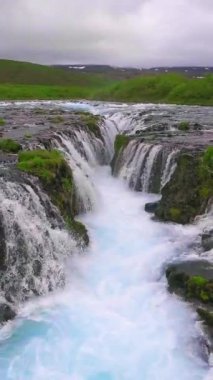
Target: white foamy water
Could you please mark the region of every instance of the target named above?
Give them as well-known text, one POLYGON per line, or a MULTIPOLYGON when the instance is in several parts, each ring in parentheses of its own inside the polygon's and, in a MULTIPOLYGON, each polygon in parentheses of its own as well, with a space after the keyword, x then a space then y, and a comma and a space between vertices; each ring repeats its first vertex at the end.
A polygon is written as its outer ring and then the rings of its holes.
POLYGON ((82 218, 87 225, 91 236, 91 247, 85 255, 72 258, 67 268, 69 283, 64 291, 42 299, 37 299, 24 307, 16 321, 1 330, 0 353, 0 379, 5 380, 186 380, 208 380, 212 379, 209 367, 202 358, 198 343, 201 333, 195 314, 185 303, 167 292, 163 271, 164 264, 187 251, 186 245, 198 231, 196 226, 183 227, 153 222, 150 216, 143 211, 145 202, 152 200, 153 196, 130 192, 118 180, 111 178, 108 169, 103 169, 96 175, 95 182, 101 197, 99 210, 82 218))

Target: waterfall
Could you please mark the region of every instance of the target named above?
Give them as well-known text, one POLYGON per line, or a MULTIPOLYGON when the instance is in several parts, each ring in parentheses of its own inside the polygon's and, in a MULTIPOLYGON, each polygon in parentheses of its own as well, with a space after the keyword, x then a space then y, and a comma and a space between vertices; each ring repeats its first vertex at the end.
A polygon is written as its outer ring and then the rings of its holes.
POLYGON ((113 174, 118 177, 126 181, 130 188, 136 191, 159 193, 162 188, 169 181, 175 170, 177 158, 180 152, 177 148, 171 149, 170 147, 157 144, 142 143, 140 139, 135 138, 135 139, 130 140, 126 148, 120 151, 113 167, 113 174))
POLYGON ((0 178, 0 205, 1 223, 0 234, 6 246, 1 246, 1 256, 0 287, 7 301, 18 303, 34 295, 40 295, 59 287, 63 286, 65 281, 64 264, 64 260, 72 253, 77 251, 75 240, 63 229, 63 223, 56 209, 50 202, 47 197, 35 183, 30 184, 22 183, 18 183, 16 178, 12 181, 5 181, 5 178, 0 178))
MULTIPOLYGON (((89 211, 95 208, 96 203, 98 195, 92 178, 93 178, 92 169, 91 167, 83 155, 78 152, 72 140, 68 139, 65 135, 61 134, 56 136, 55 143, 57 148, 63 152, 72 170, 76 190, 78 205, 78 209, 82 212, 89 211)), ((95 155, 92 155, 92 150, 88 147, 85 153, 85 155, 89 156, 90 162, 95 163, 96 159, 95 155)))
MULTIPOLYGON (((24 173, 17 172, 15 168, 10 169, 6 166, 1 169, 0 186, 0 198, 1 202, 0 209, 0 232, 1 236, 0 253, 0 287, 3 298, 10 302, 17 304, 33 296, 45 294, 53 289, 64 286, 66 278, 65 269, 65 262, 70 254, 79 251, 75 239, 66 231, 63 219, 46 194, 42 191, 40 182, 35 178, 24 173)), ((72 170, 76 192, 76 202, 79 212, 84 212, 96 208, 98 194, 93 179, 94 169, 99 165, 104 165, 109 163, 113 153, 114 138, 117 132, 117 128, 114 122, 104 120, 99 124, 101 135, 97 136, 87 128, 77 125, 57 133, 52 134, 52 138, 41 137, 38 141, 29 142, 24 148, 29 149, 49 149, 56 148, 62 151, 72 170)))
POLYGON ((141 179, 142 186, 142 190, 145 192, 149 192, 150 185, 151 181, 152 171, 155 161, 156 160, 157 160, 158 155, 162 148, 162 146, 160 145, 154 145, 150 150, 148 155, 147 158, 143 172, 141 179))
POLYGON ((177 157, 180 151, 176 149, 175 149, 171 151, 167 157, 167 158, 164 170, 163 169, 163 174, 161 180, 161 189, 168 183, 172 176, 175 170, 177 165, 176 162, 177 157))
MULTIPOLYGON (((147 192, 152 191, 152 183, 153 177, 158 175, 160 179, 161 175, 157 169, 159 168, 155 168, 155 164, 158 160, 158 156, 162 151, 162 146, 142 143, 136 139, 129 142, 128 146, 120 153, 115 165, 114 174, 119 177, 125 180, 130 188, 137 191, 142 191, 147 192)), ((161 167, 160 170, 161 173, 161 167)))
POLYGON ((124 150, 123 154, 124 160, 124 162, 120 168, 118 176, 123 179, 127 181, 128 185, 133 189, 135 190, 139 190, 141 189, 137 187, 138 181, 140 178, 141 173, 141 169, 143 166, 144 161, 147 156, 148 153, 151 148, 151 145, 141 144, 135 141, 131 141, 128 145, 127 149, 124 150))
POLYGON ((114 120, 108 119, 105 118, 103 123, 101 123, 101 128, 102 134, 105 144, 105 154, 107 163, 109 163, 111 160, 113 156, 114 152, 114 143, 116 135, 119 133, 119 129, 118 126, 114 120))

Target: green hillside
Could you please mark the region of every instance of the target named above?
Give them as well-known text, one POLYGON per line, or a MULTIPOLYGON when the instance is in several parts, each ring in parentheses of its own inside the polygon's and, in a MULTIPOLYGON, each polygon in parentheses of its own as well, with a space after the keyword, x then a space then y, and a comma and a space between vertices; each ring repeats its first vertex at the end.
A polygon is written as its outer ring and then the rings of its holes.
POLYGON ((73 70, 66 70, 49 66, 39 65, 30 63, 4 60, 0 60, 0 100, 15 100, 38 99, 42 100, 51 99, 90 99, 129 102, 175 103, 178 104, 205 105, 209 105, 213 106, 213 75, 211 74, 202 79, 192 78, 177 74, 160 74, 140 76, 135 76, 129 79, 117 80, 107 73, 96 73, 73 70))
POLYGON ((160 102, 182 104, 192 104, 209 105, 213 106, 213 75, 209 75, 202 79, 193 78, 189 78, 182 75, 174 74, 162 74, 164 75, 141 76, 119 82, 108 87, 98 91, 93 95, 97 99, 130 102, 151 102, 158 103, 160 102))

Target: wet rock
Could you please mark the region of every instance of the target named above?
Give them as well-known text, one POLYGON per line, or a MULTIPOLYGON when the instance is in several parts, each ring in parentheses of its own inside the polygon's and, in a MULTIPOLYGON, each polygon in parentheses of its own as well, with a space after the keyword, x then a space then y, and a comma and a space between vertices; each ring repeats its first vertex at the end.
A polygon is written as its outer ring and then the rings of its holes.
POLYGON ((145 204, 145 211, 148 213, 155 213, 156 210, 159 204, 159 200, 158 202, 152 202, 145 204))
POLYGON ((201 238, 202 246, 204 250, 204 251, 208 251, 212 249, 213 249, 213 229, 212 229, 208 231, 206 231, 203 233, 201 238))
POLYGON ((3 216, 1 212, 0 214, 0 271, 4 271, 5 269, 6 250, 6 241, 5 236, 4 225, 3 216))
POLYGON ((0 303, 0 323, 3 323, 13 319, 16 317, 16 314, 14 310, 9 305, 4 303, 0 303))

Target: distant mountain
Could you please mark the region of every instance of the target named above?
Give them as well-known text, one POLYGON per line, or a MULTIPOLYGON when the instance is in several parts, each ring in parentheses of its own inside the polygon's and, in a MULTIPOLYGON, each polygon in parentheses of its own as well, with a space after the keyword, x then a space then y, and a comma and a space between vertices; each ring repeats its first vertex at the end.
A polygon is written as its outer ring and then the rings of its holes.
POLYGON ((201 77, 209 73, 213 73, 213 66, 204 66, 200 67, 192 66, 185 66, 181 67, 177 66, 173 67, 156 67, 145 69, 146 68, 123 67, 119 67, 107 65, 88 65, 78 64, 74 65, 70 64, 71 65, 54 65, 54 67, 66 70, 73 72, 79 71, 87 73, 93 73, 106 74, 110 75, 116 79, 127 79, 133 76, 140 75, 156 74, 169 73, 180 73, 192 77, 201 77))

